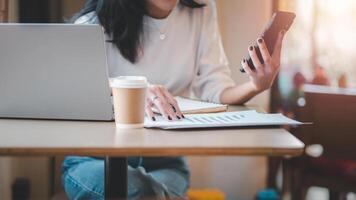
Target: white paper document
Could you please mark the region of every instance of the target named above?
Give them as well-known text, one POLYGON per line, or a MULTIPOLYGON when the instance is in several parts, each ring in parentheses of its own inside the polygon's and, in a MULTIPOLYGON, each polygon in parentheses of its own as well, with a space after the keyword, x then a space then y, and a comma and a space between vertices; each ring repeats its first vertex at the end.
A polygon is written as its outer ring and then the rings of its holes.
POLYGON ((200 128, 207 128, 230 127, 237 127, 260 126, 287 125, 299 125, 303 123, 291 119, 287 117, 282 114, 269 114, 259 113, 254 110, 247 110, 249 111, 227 112, 220 113, 200 114, 195 114, 185 115, 185 119, 178 121, 169 121, 165 120, 162 116, 156 116, 156 121, 153 121, 147 118, 145 120, 145 127, 148 128, 174 129, 200 128))

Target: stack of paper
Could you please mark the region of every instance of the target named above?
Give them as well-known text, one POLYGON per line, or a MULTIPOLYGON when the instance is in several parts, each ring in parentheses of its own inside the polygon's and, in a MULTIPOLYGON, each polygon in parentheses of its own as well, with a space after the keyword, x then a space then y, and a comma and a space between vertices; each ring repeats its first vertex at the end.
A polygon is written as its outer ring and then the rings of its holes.
POLYGON ((177 100, 178 104, 179 107, 184 114, 195 114, 210 113, 223 112, 227 111, 228 107, 227 105, 221 104, 212 103, 195 100, 179 97, 174 98, 177 100))
POLYGON ((168 121, 160 116, 156 116, 157 121, 153 121, 147 118, 145 120, 145 127, 148 128, 177 129, 192 128, 206 128, 229 127, 235 127, 258 126, 263 126, 286 125, 299 125, 303 123, 291 119, 281 114, 269 114, 259 113, 253 109, 248 111, 230 112, 217 113, 205 114, 195 114, 185 115, 186 118, 180 121, 168 121))
MULTIPOLYGON (((210 113, 223 112, 227 111, 228 107, 227 105, 214 103, 205 102, 197 100, 190 99, 181 97, 175 97, 175 98, 177 101, 179 107, 183 114, 195 114, 210 113)), ((155 113, 159 113, 159 112, 156 108, 152 108, 155 113)))

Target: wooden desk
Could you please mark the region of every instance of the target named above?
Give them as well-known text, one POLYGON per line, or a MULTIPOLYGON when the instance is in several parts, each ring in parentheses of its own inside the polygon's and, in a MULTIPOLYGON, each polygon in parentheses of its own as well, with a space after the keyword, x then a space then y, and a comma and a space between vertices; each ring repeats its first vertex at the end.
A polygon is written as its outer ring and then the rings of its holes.
MULTIPOLYGON (((106 156, 106 197, 111 198, 119 196, 125 196, 127 191, 126 185, 127 175, 126 173, 128 156, 153 156, 222 155, 226 155, 237 156, 242 155, 289 156, 297 156, 303 153, 304 144, 288 132, 283 129, 275 128, 270 128, 258 129, 254 128, 248 129, 226 129, 204 130, 174 131, 167 131, 152 129, 124 130, 116 130, 114 122, 84 122, 62 121, 38 120, 16 120, 2 119, 0 122, 0 155, 37 156, 71 155, 106 156), (117 190, 117 185, 122 185, 121 191, 117 190), (116 169, 122 169, 122 173, 118 174, 116 169), (115 191, 111 186, 116 185, 115 191)), ((231 107, 230 110, 245 110, 245 107, 231 107)))

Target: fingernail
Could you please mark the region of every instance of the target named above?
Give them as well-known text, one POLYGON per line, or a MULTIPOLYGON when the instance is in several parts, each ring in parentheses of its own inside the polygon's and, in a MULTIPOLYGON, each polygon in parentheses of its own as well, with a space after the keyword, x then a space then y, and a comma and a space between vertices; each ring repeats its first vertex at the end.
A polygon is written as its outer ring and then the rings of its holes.
POLYGON ((156 121, 156 118, 154 117, 151 118, 153 119, 151 120, 156 121))
POLYGON ((177 112, 176 108, 172 105, 172 108, 175 114, 177 112))
POLYGON ((249 48, 250 51, 253 51, 253 48, 255 47, 251 46, 249 48))
POLYGON ((243 63, 246 63, 246 59, 243 59, 243 63))
POLYGON ((168 118, 171 122, 172 118, 169 116, 168 117, 168 118))
POLYGON ((177 118, 180 120, 181 119, 177 114, 177 118))
POLYGON ((184 117, 186 116, 182 115, 183 118, 186 118, 184 117))
POLYGON ((260 38, 258 39, 258 43, 262 44, 263 40, 264 39, 260 38))

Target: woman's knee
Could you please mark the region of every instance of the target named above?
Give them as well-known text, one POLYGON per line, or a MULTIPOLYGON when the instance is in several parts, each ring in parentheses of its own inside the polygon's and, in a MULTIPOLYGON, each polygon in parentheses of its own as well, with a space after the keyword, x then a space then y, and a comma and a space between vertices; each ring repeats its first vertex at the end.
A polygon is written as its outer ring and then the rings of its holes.
POLYGON ((104 195, 104 161, 99 159, 89 158, 91 159, 83 159, 85 160, 79 158, 80 162, 70 165, 65 161, 63 165, 67 165, 63 171, 62 179, 63 185, 67 195, 71 199, 103 199, 104 195))

